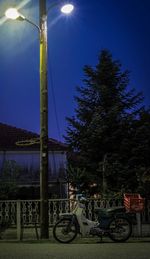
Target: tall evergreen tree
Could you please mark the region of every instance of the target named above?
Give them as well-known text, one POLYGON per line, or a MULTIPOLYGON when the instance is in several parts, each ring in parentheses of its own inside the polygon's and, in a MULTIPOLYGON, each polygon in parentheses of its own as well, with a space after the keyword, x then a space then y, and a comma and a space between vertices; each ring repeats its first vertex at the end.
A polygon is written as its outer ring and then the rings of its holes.
POLYGON ((71 152, 76 154, 76 160, 71 155, 69 162, 74 169, 79 168, 85 172, 83 189, 84 188, 92 191, 92 184, 96 183, 98 192, 109 190, 117 191, 125 186, 129 189, 134 190, 137 185, 137 179, 135 165, 131 158, 133 150, 132 146, 135 139, 135 133, 139 119, 139 115, 143 109, 142 105, 143 97, 141 93, 136 93, 134 89, 129 90, 129 71, 123 71, 120 62, 113 59, 111 53, 107 50, 102 50, 98 58, 98 63, 96 67, 86 66, 84 68, 85 77, 83 80, 83 85, 77 88, 78 95, 75 98, 77 105, 75 112, 75 116, 71 118, 67 118, 68 123, 67 134, 65 138, 71 152))

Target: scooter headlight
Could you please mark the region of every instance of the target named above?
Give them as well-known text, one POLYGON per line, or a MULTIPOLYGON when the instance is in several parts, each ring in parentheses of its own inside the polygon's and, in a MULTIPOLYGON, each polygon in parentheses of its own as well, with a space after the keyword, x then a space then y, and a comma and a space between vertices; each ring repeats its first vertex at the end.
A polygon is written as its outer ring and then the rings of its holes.
POLYGON ((82 202, 84 205, 87 201, 87 199, 86 198, 82 196, 79 200, 81 204, 82 202))

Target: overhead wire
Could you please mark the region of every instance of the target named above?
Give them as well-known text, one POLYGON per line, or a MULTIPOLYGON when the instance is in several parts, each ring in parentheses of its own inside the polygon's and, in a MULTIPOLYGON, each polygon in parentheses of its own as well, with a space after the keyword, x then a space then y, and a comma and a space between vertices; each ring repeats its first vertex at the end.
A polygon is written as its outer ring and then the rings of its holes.
POLYGON ((50 56, 49 50, 48 52, 48 61, 49 73, 50 85, 52 96, 54 106, 54 110, 56 122, 56 125, 58 133, 59 140, 62 141, 61 131, 60 128, 58 116, 56 101, 54 87, 54 83, 52 71, 52 66, 50 56))
MULTIPOLYGON (((54 87, 54 83, 52 69, 52 65, 49 52, 48 53, 48 61, 49 69, 50 81, 50 85, 52 93, 53 102, 54 104, 54 109, 56 121, 57 131, 58 131, 59 141, 62 141, 61 132, 59 122, 57 108, 55 94, 54 87)), ((55 171, 57 176, 57 180, 60 186, 60 194, 62 197, 62 191, 63 185, 66 181, 66 177, 65 179, 62 175, 61 177, 61 171, 62 167, 66 172, 65 168, 66 166, 66 160, 65 162, 61 153, 61 156, 59 158, 59 170, 56 165, 58 162, 58 160, 56 164, 56 157, 54 153, 56 151, 52 151, 53 162, 54 168, 55 171), (57 171, 58 169, 58 173, 57 171)))

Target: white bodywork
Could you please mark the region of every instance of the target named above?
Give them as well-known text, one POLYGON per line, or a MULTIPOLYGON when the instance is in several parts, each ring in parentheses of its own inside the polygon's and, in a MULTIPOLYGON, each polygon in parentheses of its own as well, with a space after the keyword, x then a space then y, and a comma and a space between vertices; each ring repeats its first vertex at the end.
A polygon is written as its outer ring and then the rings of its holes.
POLYGON ((83 204, 78 200, 74 210, 70 214, 66 213, 61 214, 61 216, 70 215, 70 216, 72 215, 76 215, 77 220, 80 227, 80 232, 84 238, 90 234, 91 227, 92 228, 98 227, 99 223, 98 221, 92 221, 88 219, 84 216, 84 213, 85 205, 83 204))

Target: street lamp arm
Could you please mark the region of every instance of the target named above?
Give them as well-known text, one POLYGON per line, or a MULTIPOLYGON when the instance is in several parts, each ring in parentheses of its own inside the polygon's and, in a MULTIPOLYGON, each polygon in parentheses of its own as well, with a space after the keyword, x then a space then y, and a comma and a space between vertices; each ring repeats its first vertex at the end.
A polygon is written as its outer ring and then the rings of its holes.
POLYGON ((38 29, 38 30, 40 34, 40 30, 41 31, 39 26, 27 18, 19 12, 18 11, 16 8, 13 8, 12 7, 8 8, 5 12, 5 15, 8 19, 21 21, 25 21, 29 23, 38 29))
POLYGON ((30 20, 26 18, 23 20, 29 23, 38 29, 38 30, 40 34, 41 30, 39 26, 30 20))

